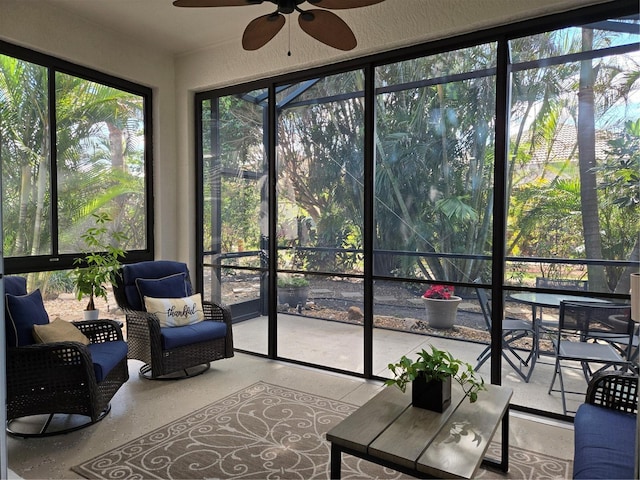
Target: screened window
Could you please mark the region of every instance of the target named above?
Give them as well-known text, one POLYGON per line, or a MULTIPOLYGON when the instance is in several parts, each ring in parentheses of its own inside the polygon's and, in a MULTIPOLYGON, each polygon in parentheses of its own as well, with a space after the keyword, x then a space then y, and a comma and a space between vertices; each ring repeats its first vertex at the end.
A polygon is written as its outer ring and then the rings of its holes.
POLYGON ((150 233, 151 155, 147 140, 150 136, 150 111, 151 91, 146 88, 9 45, 0 44, 0 69, 0 156, 2 164, 4 254, 8 273, 49 270, 71 266, 74 258, 86 248, 80 236, 93 222, 93 213, 108 213, 113 220, 110 229, 124 233, 127 239, 122 247, 129 251, 129 259, 149 258, 153 251, 150 233))

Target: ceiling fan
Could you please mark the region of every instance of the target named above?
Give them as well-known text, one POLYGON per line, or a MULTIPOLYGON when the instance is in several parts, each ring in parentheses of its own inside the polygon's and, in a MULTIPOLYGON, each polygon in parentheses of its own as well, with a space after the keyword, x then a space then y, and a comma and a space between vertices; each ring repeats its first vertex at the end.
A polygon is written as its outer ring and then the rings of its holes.
POLYGON ((346 51, 351 50, 358 44, 352 29, 337 15, 329 11, 315 8, 306 10, 301 9, 299 5, 306 2, 312 5, 327 9, 345 9, 362 7, 380 3, 385 0, 174 0, 173 4, 178 7, 219 7, 256 5, 268 2, 276 4, 276 11, 256 18, 249 23, 243 34, 242 45, 245 50, 257 50, 270 41, 281 30, 285 23, 285 15, 289 15, 295 11, 299 12, 298 22, 302 30, 315 39, 334 48, 346 51))

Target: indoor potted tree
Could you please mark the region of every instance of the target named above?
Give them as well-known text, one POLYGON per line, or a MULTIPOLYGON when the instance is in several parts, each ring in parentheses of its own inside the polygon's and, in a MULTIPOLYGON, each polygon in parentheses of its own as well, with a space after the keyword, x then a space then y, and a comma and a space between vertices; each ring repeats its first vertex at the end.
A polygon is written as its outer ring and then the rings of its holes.
POLYGON ((124 250, 113 243, 120 244, 128 238, 121 231, 115 231, 109 234, 107 224, 113 219, 106 213, 92 214, 96 225, 87 229, 81 237, 87 246, 83 256, 75 259, 74 263, 76 267, 73 274, 77 299, 89 298, 88 303, 85 309, 85 319, 98 319, 99 311, 95 306, 95 297, 102 298, 107 302, 107 286, 116 280, 121 267, 121 260, 125 255, 124 250))
POLYGON ((472 403, 477 400, 478 392, 486 389, 483 378, 477 378, 472 366, 467 363, 455 358, 448 352, 431 346, 431 353, 423 349, 418 353, 418 358, 414 361, 404 356, 396 363, 389 364, 388 367, 395 377, 386 381, 386 386, 395 385, 405 393, 407 383, 412 383, 412 405, 442 413, 451 404, 451 384, 452 378, 462 386, 465 395, 472 403))
POLYGON ((434 328, 452 328, 454 324, 457 313, 457 308, 461 301, 461 297, 454 295, 454 287, 449 285, 433 285, 425 291, 422 297, 425 306, 428 324, 434 328))

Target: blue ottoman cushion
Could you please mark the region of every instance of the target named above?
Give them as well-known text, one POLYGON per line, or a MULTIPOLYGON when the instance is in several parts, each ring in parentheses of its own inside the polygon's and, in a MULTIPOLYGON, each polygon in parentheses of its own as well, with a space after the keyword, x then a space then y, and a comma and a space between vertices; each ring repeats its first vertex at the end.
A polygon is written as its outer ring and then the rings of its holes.
POLYGON ((96 379, 98 383, 104 380, 115 366, 123 360, 127 356, 128 348, 125 341, 118 340, 87 345, 91 355, 96 379))
POLYGON ((216 321, 205 320, 194 324, 176 327, 165 327, 161 328, 161 332, 162 346, 163 350, 168 350, 187 345, 190 345, 199 342, 212 340, 225 337, 227 328, 225 323, 216 321))
POLYGON ((621 412, 589 404, 581 404, 574 420, 575 435, 574 454, 574 467, 573 478, 580 479, 629 479, 634 477, 634 466, 636 423, 636 415, 621 412))

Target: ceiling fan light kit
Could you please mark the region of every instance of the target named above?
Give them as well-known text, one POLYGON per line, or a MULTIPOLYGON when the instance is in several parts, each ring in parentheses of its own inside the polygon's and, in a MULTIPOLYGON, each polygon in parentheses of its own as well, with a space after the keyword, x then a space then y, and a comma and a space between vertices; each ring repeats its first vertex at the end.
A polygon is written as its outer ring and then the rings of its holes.
POLYGON ((354 49, 358 44, 352 29, 336 14, 327 10, 358 8, 380 3, 385 0, 174 0, 173 5, 180 7, 221 7, 258 5, 264 3, 272 3, 277 7, 275 12, 255 18, 247 26, 243 34, 242 45, 245 50, 257 50, 273 39, 286 23, 285 15, 289 15, 297 11, 299 13, 298 22, 303 31, 320 42, 337 49, 347 51, 354 49), (322 9, 310 9, 304 10, 299 6, 304 3, 308 3, 322 9))

